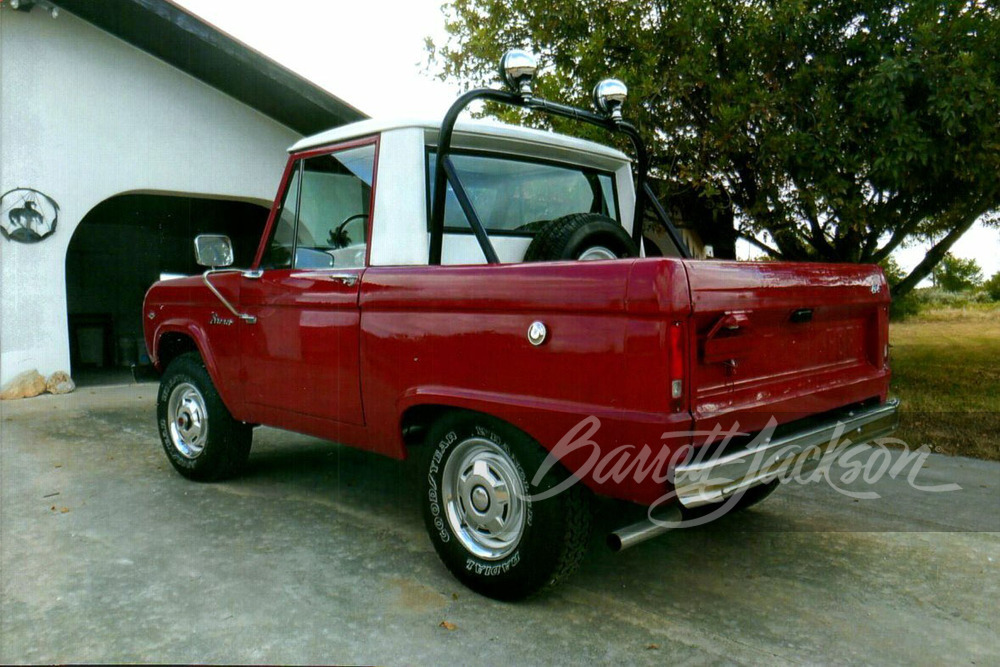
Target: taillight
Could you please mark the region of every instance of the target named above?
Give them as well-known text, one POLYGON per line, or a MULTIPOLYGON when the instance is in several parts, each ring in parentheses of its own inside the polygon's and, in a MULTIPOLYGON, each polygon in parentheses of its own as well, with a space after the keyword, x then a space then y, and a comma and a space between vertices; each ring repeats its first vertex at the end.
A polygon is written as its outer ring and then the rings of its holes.
POLYGON ((677 412, 681 410, 681 401, 684 391, 683 375, 684 367, 683 332, 681 322, 673 322, 669 331, 669 366, 670 390, 673 410, 677 412))

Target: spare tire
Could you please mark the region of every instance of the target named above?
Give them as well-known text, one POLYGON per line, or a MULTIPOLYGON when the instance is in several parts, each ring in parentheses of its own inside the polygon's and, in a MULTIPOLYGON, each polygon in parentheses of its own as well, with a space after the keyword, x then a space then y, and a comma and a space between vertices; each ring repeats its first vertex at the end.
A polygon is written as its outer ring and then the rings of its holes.
POLYGON ((543 226, 526 250, 524 261, 528 262, 560 260, 590 260, 639 257, 639 251, 631 238, 618 222, 606 216, 593 213, 577 213, 555 219, 543 226))

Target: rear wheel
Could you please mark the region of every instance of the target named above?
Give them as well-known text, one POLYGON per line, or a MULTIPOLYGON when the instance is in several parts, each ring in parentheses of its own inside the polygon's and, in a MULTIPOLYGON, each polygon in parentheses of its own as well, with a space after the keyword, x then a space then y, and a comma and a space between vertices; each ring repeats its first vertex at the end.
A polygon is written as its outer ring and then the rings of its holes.
POLYGON ((211 481, 234 476, 242 470, 248 458, 252 441, 252 426, 234 419, 220 398, 200 357, 195 351, 178 356, 171 362, 162 377, 158 394, 157 411, 160 439, 168 459, 180 474, 192 480, 211 481))
POLYGON ((530 480, 546 458, 546 451, 527 435, 508 424, 482 414, 456 411, 443 416, 429 431, 421 501, 430 538, 443 563, 466 586, 488 597, 507 600, 521 599, 553 585, 570 575, 578 566, 586 550, 591 522, 589 499, 584 488, 577 484, 550 498, 536 500, 532 497, 555 486, 570 474, 558 464, 554 465, 537 485, 530 480))

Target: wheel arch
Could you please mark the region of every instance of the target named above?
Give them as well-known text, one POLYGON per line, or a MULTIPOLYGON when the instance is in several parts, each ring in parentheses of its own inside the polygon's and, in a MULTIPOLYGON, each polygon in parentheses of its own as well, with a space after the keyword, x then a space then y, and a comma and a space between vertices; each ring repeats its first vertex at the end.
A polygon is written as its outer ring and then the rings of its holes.
POLYGON ((205 332, 193 322, 167 321, 157 328, 153 338, 154 342, 152 351, 155 355, 156 366, 161 372, 165 371, 170 362, 182 354, 189 352, 197 352, 223 401, 231 411, 237 405, 232 400, 228 384, 221 381, 217 361, 208 342, 205 332))
POLYGON ((440 387, 407 391, 399 402, 399 421, 398 432, 401 438, 400 458, 408 457, 410 448, 423 444, 423 436, 434 422, 449 411, 460 411, 479 414, 501 421, 522 432, 539 443, 543 442, 533 428, 531 416, 543 408, 527 405, 517 397, 440 387))
MULTIPOLYGON (((419 447, 434 420, 451 409, 481 414, 503 422, 529 437, 556 457, 565 468, 578 477, 583 485, 599 495, 649 505, 667 492, 668 487, 654 475, 627 475, 619 480, 596 475, 594 470, 602 452, 606 454, 623 446, 638 451, 648 446, 652 457, 664 446, 663 433, 679 429, 676 421, 659 413, 623 413, 616 408, 509 394, 486 392, 442 386, 415 388, 405 393, 398 403, 399 420, 396 433, 387 432, 376 435, 384 442, 395 441, 395 451, 382 452, 403 460, 419 453, 413 447, 419 447)), ((681 430, 689 429, 689 416, 681 418, 681 430)))
POLYGON ((155 357, 162 372, 177 357, 188 352, 196 352, 201 353, 195 340, 188 332, 176 331, 168 331, 160 334, 156 344, 155 357))

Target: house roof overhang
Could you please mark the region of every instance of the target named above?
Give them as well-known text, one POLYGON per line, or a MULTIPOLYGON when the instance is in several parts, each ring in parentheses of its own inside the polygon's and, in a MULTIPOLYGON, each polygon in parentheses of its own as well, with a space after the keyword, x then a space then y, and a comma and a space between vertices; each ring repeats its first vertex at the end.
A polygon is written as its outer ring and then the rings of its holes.
MULTIPOLYGON (((311 135, 329 128, 364 119, 366 115, 349 104, 178 6, 166 0, 48 0, 49 4, 55 5, 246 104, 303 135, 311 135)), ((35 3, 21 2, 28 8, 35 3)))

